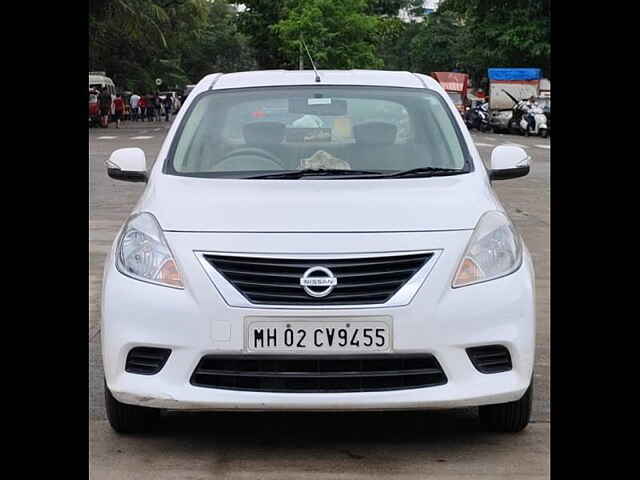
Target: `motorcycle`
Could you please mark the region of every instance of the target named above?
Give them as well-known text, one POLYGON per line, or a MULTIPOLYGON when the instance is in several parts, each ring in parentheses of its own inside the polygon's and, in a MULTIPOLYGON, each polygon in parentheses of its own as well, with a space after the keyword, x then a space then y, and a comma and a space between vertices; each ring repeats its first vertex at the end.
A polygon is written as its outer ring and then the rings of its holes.
POLYGON ((524 133, 527 137, 530 133, 534 135, 539 135, 543 138, 547 138, 549 131, 547 124, 547 117, 544 113, 542 109, 538 107, 535 107, 529 110, 529 114, 533 115, 534 121, 534 128, 530 129, 526 116, 523 115, 520 121, 520 129, 524 133))
POLYGON ((533 135, 539 135, 544 138, 548 137, 549 129, 547 122, 547 117, 544 112, 540 107, 529 108, 525 100, 518 100, 506 91, 502 90, 513 100, 514 104, 512 118, 509 123, 509 128, 512 133, 518 133, 526 136, 533 135), (530 128, 527 118, 528 114, 533 115, 534 121, 534 129, 530 128))
POLYGON ((475 105, 468 110, 466 115, 465 122, 469 130, 474 129, 474 128, 482 132, 488 132, 492 128, 489 123, 489 114, 480 104, 476 103, 475 105))

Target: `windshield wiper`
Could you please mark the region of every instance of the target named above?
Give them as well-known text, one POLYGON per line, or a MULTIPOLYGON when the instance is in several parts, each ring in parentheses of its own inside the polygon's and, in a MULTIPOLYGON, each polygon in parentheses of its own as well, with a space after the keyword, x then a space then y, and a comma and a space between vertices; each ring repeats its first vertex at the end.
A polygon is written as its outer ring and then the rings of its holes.
POLYGON ((379 172, 363 170, 331 169, 302 169, 300 170, 288 170, 281 172, 244 177, 248 179, 296 179, 308 176, 338 176, 361 175, 383 175, 379 172))
POLYGON ((381 175, 380 178, 410 177, 444 176, 467 173, 465 170, 457 169, 434 167, 421 167, 408 170, 398 172, 390 174, 381 175))

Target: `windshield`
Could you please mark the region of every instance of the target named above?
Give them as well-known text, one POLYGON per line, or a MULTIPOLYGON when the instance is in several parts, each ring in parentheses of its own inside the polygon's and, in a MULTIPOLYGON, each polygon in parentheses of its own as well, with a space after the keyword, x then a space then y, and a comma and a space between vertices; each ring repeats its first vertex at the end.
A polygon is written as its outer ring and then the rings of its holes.
POLYGON ((461 94, 457 92, 447 91, 447 93, 454 104, 455 105, 459 105, 463 103, 462 101, 461 94))
POLYGON ((240 89, 206 92, 194 100, 174 139, 165 167, 165 173, 189 176, 247 178, 256 174, 297 170, 348 170, 386 173, 418 169, 447 169, 462 173, 471 170, 466 148, 451 113, 437 93, 422 89, 369 87, 300 86, 240 89))

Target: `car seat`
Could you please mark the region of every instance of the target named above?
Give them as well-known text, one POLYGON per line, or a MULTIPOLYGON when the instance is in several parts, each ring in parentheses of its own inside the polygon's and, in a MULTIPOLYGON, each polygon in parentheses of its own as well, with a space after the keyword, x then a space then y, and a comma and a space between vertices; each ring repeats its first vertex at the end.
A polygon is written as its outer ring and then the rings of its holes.
POLYGON ((349 161, 353 169, 392 170, 402 168, 398 166, 395 149, 395 143, 397 135, 397 126, 391 123, 376 121, 372 121, 353 125, 353 132, 355 143, 350 150, 349 161))
POLYGON ((262 149, 270 153, 279 160, 279 161, 285 168, 289 167, 288 149, 283 143, 285 136, 286 124, 279 122, 267 121, 249 122, 243 126, 243 135, 246 143, 246 147, 262 149))

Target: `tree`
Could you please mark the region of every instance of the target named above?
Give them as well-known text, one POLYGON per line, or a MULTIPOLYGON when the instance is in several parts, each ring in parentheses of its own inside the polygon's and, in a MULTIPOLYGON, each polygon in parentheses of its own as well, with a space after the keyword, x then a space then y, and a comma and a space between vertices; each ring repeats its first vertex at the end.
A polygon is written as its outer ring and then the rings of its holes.
POLYGON ((397 16, 400 9, 409 8, 416 0, 367 0, 367 14, 378 15, 397 16))
POLYGON ((247 38, 250 46, 254 50, 257 63, 261 69, 277 69, 293 66, 282 52, 282 43, 277 33, 270 28, 285 18, 290 0, 244 0, 245 10, 238 17, 238 28, 247 38))
POLYGON ((282 50, 289 64, 296 64, 300 53, 302 37, 319 68, 331 69, 380 68, 384 64, 376 53, 376 40, 378 17, 365 13, 368 6, 366 0, 300 0, 291 3, 287 17, 271 27, 282 43, 282 50))
POLYGON ((465 52, 468 46, 465 40, 465 29, 451 12, 439 12, 427 16, 419 26, 415 36, 410 43, 410 51, 412 52, 413 66, 416 70, 422 73, 427 73, 435 71, 450 71, 454 68, 460 68, 466 59, 465 52))
POLYGON ((384 68, 388 70, 401 70, 411 71, 415 70, 416 60, 415 52, 409 48, 413 39, 422 27, 422 23, 412 22, 405 22, 394 16, 380 18, 378 23, 377 42, 377 54, 383 60, 384 68))
POLYGON ((550 0, 444 0, 437 13, 441 14, 447 12, 458 17, 464 24, 468 39, 465 60, 478 76, 490 67, 541 67, 546 76, 550 78, 550 0))
POLYGON ((218 72, 229 72, 256 69, 256 64, 253 52, 250 48, 248 38, 238 31, 237 16, 234 9, 229 9, 228 3, 218 1, 211 5, 208 14, 208 20, 206 25, 196 36, 193 40, 184 46, 183 53, 183 69, 190 74, 191 82, 195 82, 207 74, 218 72))
POLYGON ((182 85, 195 82, 207 73, 254 68, 253 57, 247 45, 247 39, 236 30, 236 11, 224 0, 91 0, 90 4, 89 23, 89 70, 106 70, 120 88, 148 92, 156 89, 154 78, 161 77, 167 86, 182 85))

